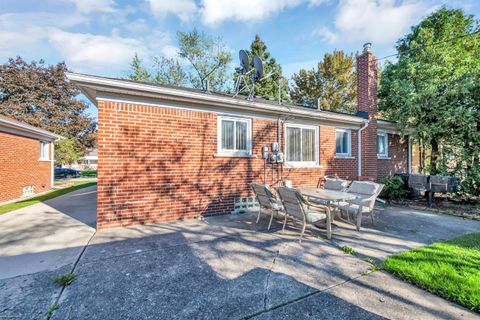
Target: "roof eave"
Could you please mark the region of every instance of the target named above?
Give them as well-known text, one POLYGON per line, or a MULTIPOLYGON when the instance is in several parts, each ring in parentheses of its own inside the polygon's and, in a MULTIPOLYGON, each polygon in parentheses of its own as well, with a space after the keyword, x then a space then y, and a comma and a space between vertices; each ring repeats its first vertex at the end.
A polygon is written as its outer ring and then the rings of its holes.
POLYGON ((214 103, 231 108, 260 111, 273 114, 295 115, 301 117, 316 119, 321 119, 327 121, 340 122, 360 125, 364 123, 364 119, 353 115, 335 114, 314 110, 300 110, 296 107, 294 111, 290 107, 283 105, 276 105, 254 101, 244 100, 226 96, 218 96, 209 94, 158 86, 99 77, 72 73, 67 73, 67 78, 78 86, 96 106, 96 92, 103 92, 122 93, 132 95, 138 95, 156 97, 167 97, 172 100, 183 101, 193 100, 200 104, 210 104, 214 103))
POLYGON ((6 119, 0 118, 0 131, 3 131, 16 134, 25 136, 37 139, 43 139, 47 140, 56 141, 64 138, 64 137, 42 129, 32 127, 32 126, 20 123, 16 121, 11 121, 6 119))

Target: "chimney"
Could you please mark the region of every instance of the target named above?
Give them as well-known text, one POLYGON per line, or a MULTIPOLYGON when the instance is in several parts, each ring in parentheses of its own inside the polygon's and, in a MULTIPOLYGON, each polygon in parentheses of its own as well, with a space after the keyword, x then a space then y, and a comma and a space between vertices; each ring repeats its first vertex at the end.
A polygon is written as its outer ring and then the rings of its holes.
POLYGON ((368 118, 369 124, 361 133, 361 174, 358 180, 376 180, 378 172, 377 163, 377 74, 377 69, 376 58, 371 51, 372 43, 365 43, 363 47, 363 52, 357 56, 357 110, 358 114, 368 118))

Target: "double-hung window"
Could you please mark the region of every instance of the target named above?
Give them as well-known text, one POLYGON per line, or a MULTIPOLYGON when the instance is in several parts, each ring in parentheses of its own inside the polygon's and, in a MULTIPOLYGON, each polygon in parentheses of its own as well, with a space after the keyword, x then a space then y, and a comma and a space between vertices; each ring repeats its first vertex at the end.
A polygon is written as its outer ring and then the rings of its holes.
POLYGON ((384 131, 378 131, 377 134, 377 157, 380 158, 388 158, 388 134, 384 131))
POLYGON ((40 159, 38 160, 45 160, 43 161, 50 160, 49 153, 49 144, 46 142, 40 142, 40 159))
POLYGON ((285 144, 286 160, 287 164, 294 166, 307 166, 318 165, 318 127, 312 126, 290 124, 285 127, 286 132, 285 137, 285 144))
POLYGON ((341 129, 337 128, 335 131, 336 149, 336 156, 339 157, 351 157, 351 130, 347 129, 341 129))
POLYGON ((251 119, 232 117, 225 117, 223 116, 218 118, 218 152, 219 155, 246 156, 251 155, 252 151, 251 130, 251 119))

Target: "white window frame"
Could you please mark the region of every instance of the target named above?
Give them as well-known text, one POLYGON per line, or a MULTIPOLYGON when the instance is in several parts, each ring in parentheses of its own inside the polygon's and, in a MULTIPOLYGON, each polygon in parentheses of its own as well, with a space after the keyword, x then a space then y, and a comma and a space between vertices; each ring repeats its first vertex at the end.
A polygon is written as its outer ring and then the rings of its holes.
POLYGON ((389 151, 388 144, 389 146, 388 138, 388 134, 387 132, 382 130, 378 130, 377 133, 377 157, 381 159, 388 159, 389 157, 389 151), (379 154, 378 151, 378 136, 384 136, 386 145, 385 146, 385 154, 379 154))
POLYGON ((335 149, 335 153, 336 157, 341 158, 351 158, 352 156, 352 138, 351 129, 339 128, 335 128, 335 146, 334 144, 335 149), (348 134, 347 145, 347 153, 337 153, 336 150, 337 149, 336 140, 337 132, 347 133, 348 134))
MULTIPOLYGON (((239 117, 231 116, 218 116, 217 123, 217 155, 224 156, 252 156, 252 119, 248 118, 239 117), (222 122, 223 120, 238 122, 243 122, 247 123, 247 150, 241 150, 233 149, 235 150, 222 149, 222 122)), ((235 144, 236 130, 236 125, 234 125, 234 142, 235 144)))
POLYGON ((49 143, 44 141, 40 141, 40 155, 39 160, 42 161, 50 161, 49 147, 49 143))
POLYGON ((284 151, 285 163, 287 167, 315 167, 319 166, 319 127, 310 125, 297 124, 291 123, 293 124, 285 124, 284 129, 284 151), (315 161, 287 161, 287 128, 311 129, 315 130, 315 149, 314 151, 315 161))

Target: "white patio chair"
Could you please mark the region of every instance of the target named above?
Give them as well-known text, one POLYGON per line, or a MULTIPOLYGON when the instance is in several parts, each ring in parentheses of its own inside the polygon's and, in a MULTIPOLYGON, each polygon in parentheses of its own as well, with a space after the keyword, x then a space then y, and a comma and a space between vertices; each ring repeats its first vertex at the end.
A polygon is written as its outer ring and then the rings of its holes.
POLYGON ((344 191, 347 189, 350 183, 350 181, 341 179, 336 179, 326 178, 326 180, 323 186, 323 188, 327 190, 344 191))
MULTIPOLYGON (((270 211, 270 220, 268 226, 268 231, 270 229, 274 215, 279 216, 279 212, 283 210, 283 206, 282 204, 265 185, 252 183, 250 185, 254 192, 259 203, 259 210, 257 218, 256 223, 258 223, 262 212, 262 208, 270 211)), ((285 226, 285 221, 284 224, 285 226)))
POLYGON ((385 185, 376 183, 364 181, 353 181, 347 191, 349 193, 355 194, 359 198, 351 200, 347 202, 342 202, 335 206, 336 207, 347 214, 352 214, 356 219, 356 227, 358 231, 360 230, 362 219, 363 214, 370 214, 372 220, 372 224, 374 224, 374 208, 375 202, 380 193, 385 185))
POLYGON ((288 217, 303 223, 302 230, 299 240, 300 244, 307 224, 313 225, 317 221, 326 220, 327 238, 331 240, 331 217, 329 207, 322 205, 312 204, 306 201, 299 190, 286 187, 278 187, 277 191, 282 201, 286 214, 286 215, 282 232, 285 228, 285 225, 288 217))

